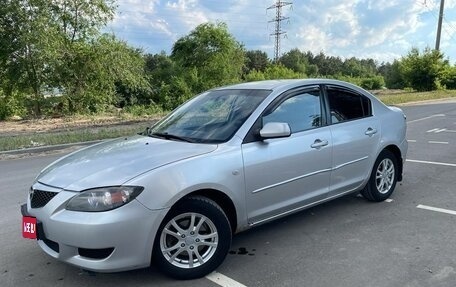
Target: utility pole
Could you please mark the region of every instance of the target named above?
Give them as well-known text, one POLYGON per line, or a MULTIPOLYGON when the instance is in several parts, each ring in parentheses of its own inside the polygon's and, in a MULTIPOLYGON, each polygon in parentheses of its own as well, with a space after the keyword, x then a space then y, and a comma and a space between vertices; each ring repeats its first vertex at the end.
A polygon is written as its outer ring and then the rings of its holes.
POLYGON ((440 44, 441 32, 442 28, 442 24, 444 13, 444 0, 441 0, 440 7, 439 17, 438 22, 437 32, 436 39, 435 50, 439 50, 440 44))
POLYGON ((289 17, 284 17, 282 14, 282 7, 290 5, 292 5, 292 2, 286 2, 279 0, 277 0, 276 3, 267 8, 267 10, 274 9, 276 10, 276 17, 269 21, 270 23, 275 21, 275 29, 274 33, 269 34, 272 36, 275 36, 274 55, 274 61, 277 62, 279 58, 280 54, 280 45, 281 35, 287 34, 286 33, 286 31, 282 31, 281 26, 281 22, 285 20, 289 19, 289 17))

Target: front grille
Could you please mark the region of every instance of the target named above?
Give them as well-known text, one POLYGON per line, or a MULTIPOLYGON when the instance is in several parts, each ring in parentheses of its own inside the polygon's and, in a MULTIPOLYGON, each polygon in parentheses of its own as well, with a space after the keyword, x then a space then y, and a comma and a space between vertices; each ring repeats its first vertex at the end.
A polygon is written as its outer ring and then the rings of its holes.
POLYGON ((37 190, 32 190, 34 191, 30 194, 31 208, 40 208, 45 206, 53 197, 57 195, 57 192, 52 192, 37 190))

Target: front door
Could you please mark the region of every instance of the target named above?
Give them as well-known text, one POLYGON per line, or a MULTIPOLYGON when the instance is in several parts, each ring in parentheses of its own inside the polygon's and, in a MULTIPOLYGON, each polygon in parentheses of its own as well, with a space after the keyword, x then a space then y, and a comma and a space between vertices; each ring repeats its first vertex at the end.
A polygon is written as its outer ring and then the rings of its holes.
POLYGON ((322 101, 319 89, 296 91, 285 96, 272 106, 271 111, 266 111, 262 118, 263 125, 269 122, 277 122, 288 123, 292 133, 290 137, 274 139, 259 140, 243 144, 242 149, 245 175, 247 208, 249 223, 257 223, 290 212, 310 203, 326 198, 329 190, 329 186, 332 156, 332 143, 330 130, 329 126, 323 126, 322 107, 322 101))

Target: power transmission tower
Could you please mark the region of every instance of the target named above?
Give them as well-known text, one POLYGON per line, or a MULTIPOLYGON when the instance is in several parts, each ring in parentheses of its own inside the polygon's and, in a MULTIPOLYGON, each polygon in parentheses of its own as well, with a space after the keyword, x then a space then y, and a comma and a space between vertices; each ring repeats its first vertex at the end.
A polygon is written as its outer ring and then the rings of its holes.
POLYGON ((444 14, 444 0, 441 0, 440 7, 439 17, 438 22, 437 32, 436 39, 435 50, 439 50, 440 44, 441 33, 442 27, 442 22, 444 14))
POLYGON ((291 5, 294 3, 290 2, 286 2, 279 0, 277 0, 276 3, 267 8, 267 10, 274 9, 276 10, 276 14, 275 18, 269 21, 271 24, 271 22, 275 22, 275 29, 274 33, 269 34, 272 36, 275 36, 274 55, 274 61, 277 62, 279 58, 280 54, 280 45, 281 35, 287 34, 286 33, 286 31, 282 31, 281 26, 282 21, 289 19, 289 17, 284 17, 282 14, 282 8, 285 6, 291 5))

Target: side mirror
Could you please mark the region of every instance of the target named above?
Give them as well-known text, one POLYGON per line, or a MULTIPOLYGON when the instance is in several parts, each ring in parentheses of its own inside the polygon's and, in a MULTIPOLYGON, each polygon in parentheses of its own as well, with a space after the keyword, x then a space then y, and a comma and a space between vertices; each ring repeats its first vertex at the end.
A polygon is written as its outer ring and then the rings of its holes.
POLYGON ((269 122, 264 125, 264 126, 260 131, 260 136, 264 139, 281 138, 285 137, 289 137, 291 134, 291 130, 288 124, 289 123, 273 122, 269 122))

